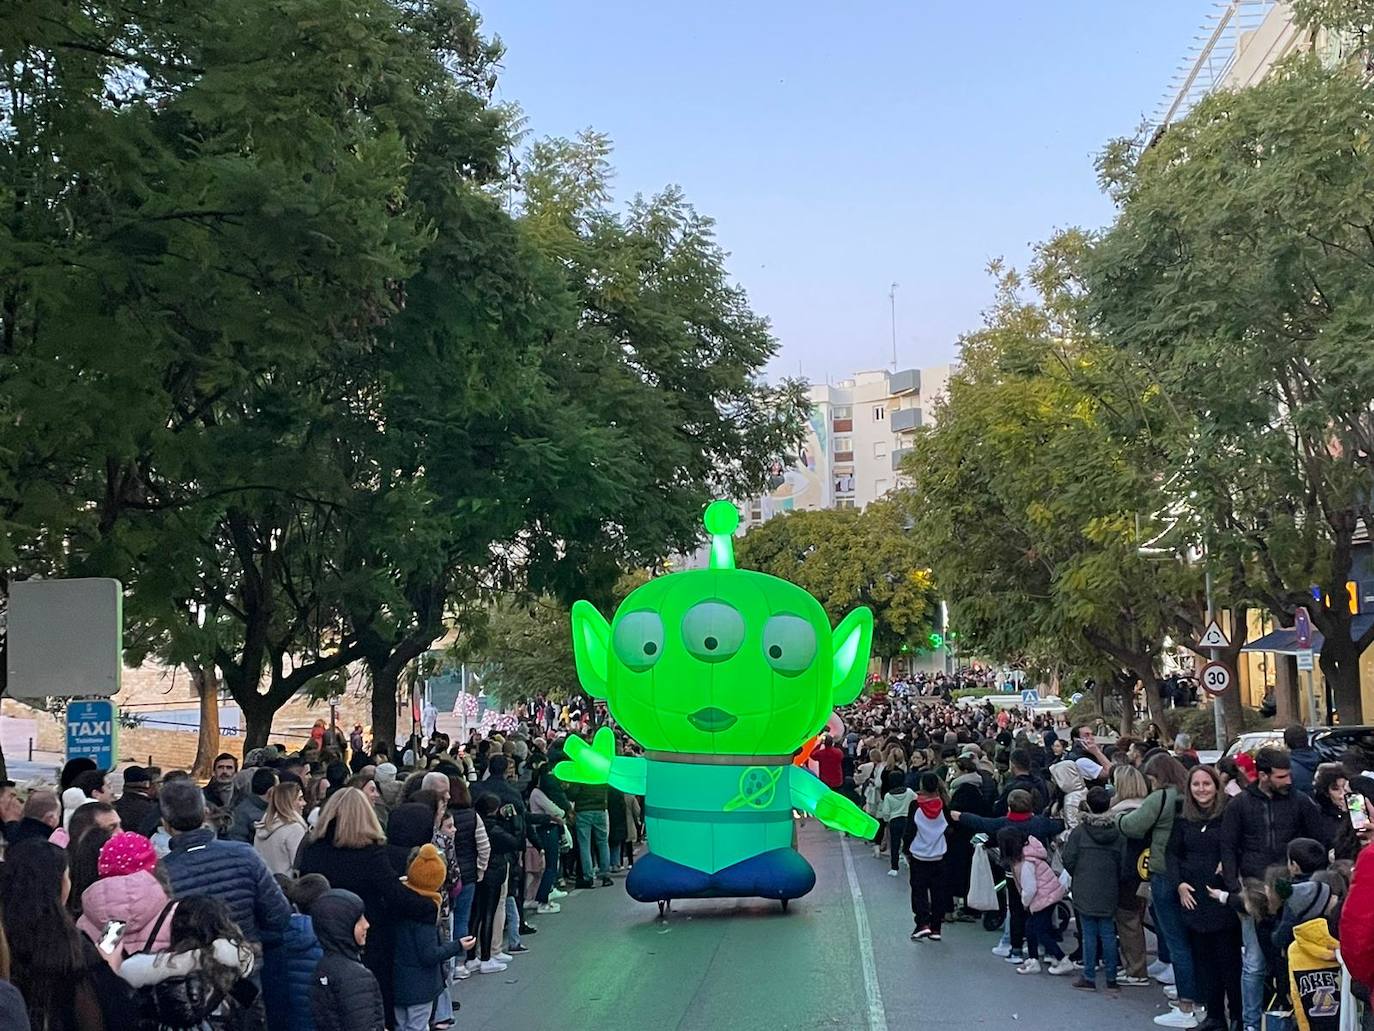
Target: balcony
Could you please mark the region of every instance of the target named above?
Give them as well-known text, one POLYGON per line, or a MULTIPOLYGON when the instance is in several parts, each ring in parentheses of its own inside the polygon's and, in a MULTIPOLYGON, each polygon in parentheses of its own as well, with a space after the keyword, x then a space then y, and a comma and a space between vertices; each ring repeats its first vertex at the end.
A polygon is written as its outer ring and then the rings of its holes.
POLYGON ((922 410, 918 408, 906 408, 891 413, 890 424, 892 431, 900 433, 905 432, 913 432, 922 425, 922 410))
POLYGON ((832 423, 832 431, 835 433, 850 433, 853 429, 853 418, 835 418, 832 423))
POLYGON ((837 464, 852 464, 854 461, 854 453, 851 449, 846 451, 836 451, 833 455, 833 461, 837 464))
POLYGON ((893 373, 889 378, 889 390, 892 395, 900 395, 920 392, 921 382, 919 369, 909 369, 893 373))
POLYGON ((913 449, 909 448, 895 449, 891 454, 893 470, 900 472, 904 461, 913 449))

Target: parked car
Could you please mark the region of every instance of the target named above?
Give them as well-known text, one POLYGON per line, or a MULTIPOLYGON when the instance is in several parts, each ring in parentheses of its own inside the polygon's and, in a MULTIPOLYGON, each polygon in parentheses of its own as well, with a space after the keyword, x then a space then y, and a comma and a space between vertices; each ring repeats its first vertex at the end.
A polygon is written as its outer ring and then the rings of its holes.
MULTIPOLYGON (((1347 751, 1354 750, 1364 755, 1368 767, 1374 768, 1374 725, 1353 725, 1309 728, 1309 743, 1317 752, 1322 762, 1338 762, 1347 751)), ((1231 757, 1243 751, 1253 755, 1265 746, 1283 747, 1283 733, 1282 728, 1244 733, 1231 743, 1224 754, 1231 757)))

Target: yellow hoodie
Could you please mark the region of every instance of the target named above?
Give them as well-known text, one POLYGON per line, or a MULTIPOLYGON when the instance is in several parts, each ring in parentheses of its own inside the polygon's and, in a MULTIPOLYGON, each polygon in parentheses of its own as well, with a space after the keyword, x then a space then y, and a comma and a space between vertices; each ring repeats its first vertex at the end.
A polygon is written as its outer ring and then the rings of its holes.
POLYGON ((1335 954, 1339 942, 1330 935, 1325 918, 1317 918, 1295 926, 1294 939, 1288 950, 1288 961, 1291 997, 1295 1021, 1300 1031, 1338 1031, 1340 1020, 1341 996, 1341 969, 1335 954))

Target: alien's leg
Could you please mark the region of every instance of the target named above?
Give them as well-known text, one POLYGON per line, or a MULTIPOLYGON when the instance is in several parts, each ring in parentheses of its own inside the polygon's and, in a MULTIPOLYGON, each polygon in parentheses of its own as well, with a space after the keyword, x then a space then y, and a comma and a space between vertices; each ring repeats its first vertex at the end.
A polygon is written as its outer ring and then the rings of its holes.
POLYGON ((710 877, 710 888, 713 893, 725 897, 758 897, 783 900, 804 896, 814 888, 817 876, 808 861, 792 848, 778 848, 760 854, 725 868, 710 877))
POLYGON ((650 851, 641 855, 631 868, 626 880, 626 892, 637 901, 646 902, 701 897, 709 892, 710 875, 704 872, 656 855, 650 851))

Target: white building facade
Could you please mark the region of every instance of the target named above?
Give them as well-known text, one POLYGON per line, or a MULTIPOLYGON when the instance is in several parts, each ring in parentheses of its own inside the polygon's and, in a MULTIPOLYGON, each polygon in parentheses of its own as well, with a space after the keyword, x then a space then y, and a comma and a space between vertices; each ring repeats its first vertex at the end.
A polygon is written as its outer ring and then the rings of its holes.
POLYGON ((813 405, 805 444, 790 466, 775 468, 772 491, 743 505, 744 529, 787 511, 839 508, 862 508, 889 492, 899 481, 901 464, 919 427, 933 423, 933 404, 943 396, 950 373, 949 365, 920 369, 864 371, 836 383, 814 384, 809 392, 813 405))

